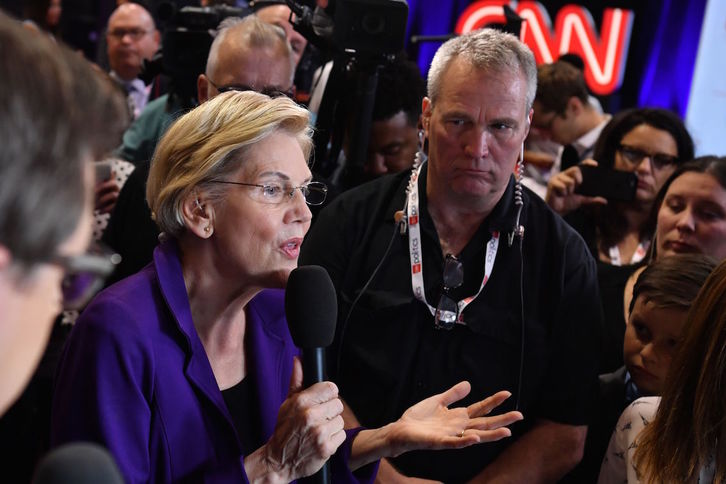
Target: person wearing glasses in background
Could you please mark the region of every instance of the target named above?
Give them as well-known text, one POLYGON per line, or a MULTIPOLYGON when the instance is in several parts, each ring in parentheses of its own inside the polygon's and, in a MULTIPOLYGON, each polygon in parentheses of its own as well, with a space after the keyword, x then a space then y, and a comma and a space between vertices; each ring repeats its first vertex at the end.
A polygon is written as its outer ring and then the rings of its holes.
MULTIPOLYGON (((703 264, 689 259, 666 262, 671 256, 698 254, 720 261, 726 258, 726 157, 703 156, 679 165, 662 186, 653 204, 655 227, 647 264, 639 267, 631 273, 619 298, 625 306, 628 323, 625 330, 623 354, 626 366, 613 372, 600 375, 600 395, 597 414, 587 438, 584 461, 566 482, 592 482, 599 471, 604 451, 617 419, 625 404, 642 395, 660 395, 664 379, 664 362, 669 364, 673 349, 680 344, 680 338, 666 337, 670 319, 662 314, 652 318, 657 324, 643 326, 642 321, 648 319, 633 298, 637 298, 636 286, 642 284, 646 271, 655 266, 671 268, 677 283, 670 289, 680 301, 677 305, 689 308, 695 298, 693 291, 698 271, 703 276, 703 264), (675 271, 676 264, 690 264, 689 269, 675 271)), ((658 284, 668 284, 668 278, 658 275, 658 284)), ((651 270, 651 277, 661 270, 651 270)), ((666 305, 676 306, 673 300, 666 305)))
MULTIPOLYGON (((723 301, 723 295, 712 285, 711 289, 703 288, 699 297, 686 298, 690 308, 689 323, 698 325, 688 328, 684 337, 678 341, 679 351, 675 356, 662 386, 664 401, 670 402, 663 409, 673 410, 673 398, 677 392, 683 397, 700 399, 701 406, 691 401, 679 406, 682 415, 659 422, 657 432, 648 431, 648 450, 638 460, 637 456, 643 449, 638 447, 639 431, 652 420, 658 400, 639 399, 624 411, 620 421, 612 432, 610 447, 603 461, 599 482, 626 482, 634 482, 645 474, 650 474, 654 482, 659 482, 669 475, 681 482, 691 481, 681 467, 676 474, 670 465, 679 459, 678 467, 688 462, 691 473, 699 471, 695 463, 692 444, 684 435, 695 436, 703 441, 697 444, 701 450, 710 451, 705 436, 713 432, 722 416, 713 413, 714 420, 709 422, 695 416, 701 414, 703 400, 712 394, 720 408, 722 396, 713 386, 700 384, 697 390, 688 387, 695 381, 703 382, 704 375, 718 366, 705 360, 708 350, 691 346, 697 334, 713 348, 722 348, 723 344, 715 339, 722 330, 706 334, 703 319, 715 321, 711 316, 724 312, 707 306, 714 301, 701 297, 709 290, 713 298, 723 301), (687 425, 688 432, 682 432, 683 427, 670 427, 674 423, 687 425), (695 366, 685 371, 684 361, 695 366), (649 468, 647 472, 642 472, 644 462, 649 468), (704 427, 700 430, 694 422, 704 427), (625 425, 629 421, 634 425, 625 425)), ((625 304, 629 308, 634 297, 632 320, 637 316, 637 288, 649 268, 673 257, 683 257, 687 254, 700 254, 722 262, 726 259, 726 157, 703 156, 679 165, 660 190, 654 205, 657 221, 649 263, 640 274, 640 269, 635 271, 626 285, 625 304)), ((644 352, 633 360, 641 369, 639 373, 622 377, 616 373, 601 376, 601 381, 608 381, 608 387, 602 387, 610 393, 619 386, 635 387, 638 396, 662 394, 648 390, 655 380, 653 368, 669 352, 661 351, 661 355, 651 352, 649 358, 644 352)), ((636 331, 639 340, 646 345, 652 337, 650 331, 636 331)), ((626 332, 626 359, 628 338, 632 336, 633 329, 630 324, 626 332)), ((714 274, 720 273, 719 280, 723 281, 723 262, 714 274)), ((702 474, 698 482, 713 482, 713 475, 708 479, 702 474)))
POLYGON ((337 451, 331 470, 335 482, 371 481, 381 455, 395 455, 412 449, 458 448, 509 436, 505 426, 522 418, 519 412, 483 417, 509 396, 505 391, 461 409, 446 408, 469 393, 465 381, 412 407, 401 419, 382 429, 344 431, 336 385, 327 381, 301 389, 302 369, 285 320, 283 289, 297 261, 302 241, 311 223, 309 206, 323 203, 327 190, 324 184, 313 181, 307 162, 312 146, 308 112, 286 97, 272 98, 259 93, 230 91, 217 96, 178 119, 163 137, 154 155, 146 194, 156 221, 165 235, 148 267, 100 293, 83 312, 72 332, 59 369, 52 421, 52 441, 57 444, 79 440, 98 441, 115 456, 126 482, 289 482, 315 472, 337 451))
POLYGON ((106 33, 107 51, 111 76, 121 85, 128 97, 132 120, 137 118, 146 106, 150 94, 151 86, 146 86, 144 82, 138 77, 142 69, 144 60, 149 60, 158 50, 160 42, 160 34, 150 13, 142 6, 136 3, 124 3, 115 9, 109 19, 106 33))
MULTIPOLYGON (((150 60, 160 47, 160 34, 150 13, 139 3, 123 3, 116 8, 111 15, 99 48, 104 48, 108 58, 98 59, 100 63, 107 61, 107 68, 110 67, 110 75, 116 82, 126 97, 128 108, 124 119, 128 125, 140 116, 150 99, 158 95, 151 92, 160 90, 156 83, 147 86, 143 80, 139 78, 145 60, 150 60)), ((131 163, 114 157, 108 160, 113 169, 107 178, 97 180, 96 193, 96 226, 99 234, 107 227, 108 220, 115 207, 121 188, 134 167, 131 163)))
MULTIPOLYGON (((603 113, 601 107, 592 100, 585 81, 583 70, 564 60, 559 60, 553 63, 541 64, 538 68, 538 82, 537 93, 534 104, 534 112, 532 128, 539 138, 552 141, 560 145, 551 168, 544 168, 538 172, 527 172, 533 176, 525 178, 525 184, 541 196, 545 195, 547 182, 550 177, 592 156, 593 148, 603 128, 610 119, 610 115, 603 113)), ((525 151, 525 157, 531 155, 525 151)))
MULTIPOLYGON (((93 172, 92 161, 103 157, 118 141, 123 128, 124 101, 114 86, 78 55, 48 39, 24 29, 0 12, 0 70, 3 74, 3 87, 0 91, 0 218, 0 415, 4 414, 19 397, 36 369, 48 342, 54 320, 63 307, 79 307, 100 275, 110 272, 112 264, 109 259, 86 254, 91 234, 93 172), (83 93, 83 109, 78 109, 78 94, 83 93)), ((34 462, 43 444, 32 439, 44 439, 36 429, 42 428, 47 416, 37 410, 32 417, 35 427, 23 426, 25 405, 17 405, 18 413, 8 412, 0 423, 3 480, 28 483, 34 462)))
POLYGON ((302 247, 301 265, 320 264, 328 270, 338 293, 339 319, 330 373, 349 409, 344 413, 347 427, 385 425, 399 418, 412 403, 436 393, 465 378, 471 383, 473 396, 505 389, 514 395, 502 407, 521 410, 526 420, 514 426, 512 439, 444 453, 413 452, 392 460, 393 466, 381 464, 381 481, 396 482, 404 476, 447 482, 555 482, 578 462, 584 443, 588 410, 596 388, 597 357, 594 337, 600 326, 595 263, 579 236, 546 206, 542 199, 516 184, 513 174, 529 129, 537 83, 536 65, 532 52, 513 35, 483 28, 448 41, 437 51, 429 71, 428 96, 422 103, 422 122, 428 146, 428 161, 409 171, 383 177, 343 193, 322 211, 302 247))
POLYGON ((582 173, 576 165, 549 179, 546 201, 551 208, 564 217, 583 237, 597 262, 599 285, 605 324, 602 343, 600 373, 609 373, 623 366, 622 348, 626 322, 624 296, 625 285, 631 273, 644 264, 656 224, 651 212, 657 193, 677 166, 693 158, 694 150, 693 142, 681 119, 675 114, 663 109, 640 108, 618 112, 603 130, 594 148, 593 160, 584 163, 612 169, 634 172, 639 177, 634 200, 627 202, 608 201, 601 197, 587 197, 574 192, 582 182, 582 173))

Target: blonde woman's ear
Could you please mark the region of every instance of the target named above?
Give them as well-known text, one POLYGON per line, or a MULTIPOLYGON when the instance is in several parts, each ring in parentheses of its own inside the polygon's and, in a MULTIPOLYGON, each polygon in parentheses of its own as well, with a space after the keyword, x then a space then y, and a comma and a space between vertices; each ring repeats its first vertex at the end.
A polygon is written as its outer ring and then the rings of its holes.
POLYGON ((207 239, 213 234, 214 230, 213 218, 214 212, 213 208, 210 203, 205 202, 203 196, 198 193, 192 193, 184 199, 182 206, 182 215, 184 220, 184 224, 188 231, 196 235, 201 238, 207 239))

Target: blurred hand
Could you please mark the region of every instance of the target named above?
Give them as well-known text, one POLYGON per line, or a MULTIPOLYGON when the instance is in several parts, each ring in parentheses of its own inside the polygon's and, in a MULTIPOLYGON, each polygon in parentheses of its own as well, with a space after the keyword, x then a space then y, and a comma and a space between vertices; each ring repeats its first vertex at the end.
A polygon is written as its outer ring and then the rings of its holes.
MULTIPOLYGON (((584 205, 598 204, 602 205, 607 204, 607 200, 602 197, 592 197, 576 194, 575 189, 583 182, 582 173, 578 166, 574 166, 551 177, 548 183, 545 201, 554 211, 563 216, 579 208, 584 205)), ((597 166, 597 161, 590 159, 582 161, 582 165, 597 166)))
POLYGON ((525 165, 533 165, 538 168, 547 170, 551 169, 555 162, 555 156, 548 153, 541 152, 529 150, 526 150, 524 153, 525 165))
POLYGON ((506 391, 499 392, 467 407, 447 408, 452 404, 460 400, 469 394, 471 387, 469 383, 465 381, 452 387, 445 392, 426 399, 410 407, 399 420, 393 423, 389 439, 392 457, 411 450, 428 449, 453 449, 466 447, 475 444, 494 441, 510 436, 511 432, 506 426, 523 419, 521 412, 513 411, 491 417, 484 417, 512 395, 506 391))
POLYGON ((115 206, 119 195, 120 189, 115 180, 115 173, 111 171, 111 177, 107 180, 101 181, 96 184, 94 190, 95 207, 94 208, 103 214, 111 212, 115 206))
POLYGON ((301 362, 295 358, 289 396, 280 408, 275 429, 273 435, 264 447, 264 460, 274 473, 283 477, 286 483, 310 475, 319 470, 345 440, 342 415, 343 404, 338 398, 338 388, 331 382, 317 383, 304 390, 301 389, 303 377, 301 362))
POLYGON ((317 0, 317 5, 322 8, 326 8, 328 4, 328 0, 317 0))

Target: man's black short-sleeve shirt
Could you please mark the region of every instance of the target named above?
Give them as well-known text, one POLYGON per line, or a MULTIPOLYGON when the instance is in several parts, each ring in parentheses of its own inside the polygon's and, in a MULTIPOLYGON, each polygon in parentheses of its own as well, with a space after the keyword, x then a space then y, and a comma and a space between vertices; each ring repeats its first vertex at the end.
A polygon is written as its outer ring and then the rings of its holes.
MULTIPOLYGON (((600 311, 595 263, 581 238, 538 197, 525 189, 521 222, 525 229, 520 255, 520 239, 509 246, 507 237, 515 223, 514 178, 501 199, 459 256, 464 266, 464 283, 452 294, 456 300, 476 294, 483 279, 486 244, 495 230, 502 233, 491 277, 480 295, 463 312, 466 325, 456 325, 451 331, 434 329, 434 319, 428 308, 413 296, 407 234, 400 234, 393 214, 404 208, 409 172, 382 178, 342 194, 322 212, 304 242, 300 264, 320 264, 328 270, 338 293, 339 319, 335 344, 328 356, 332 379, 338 384, 341 394, 364 426, 377 427, 397 419, 408 407, 465 379, 473 385, 470 395, 456 405, 468 405, 501 390, 509 390, 513 396, 493 413, 513 410, 517 400, 526 420, 514 426, 512 438, 459 450, 411 452, 393 461, 406 474, 451 482, 467 480, 475 475, 540 418, 573 425, 585 425, 595 391, 600 311), (363 295, 359 293, 385 255, 380 269, 363 295), (351 304, 357 296, 358 300, 351 313, 351 304)), ((433 223, 426 209, 426 170, 424 166, 419 182, 424 287, 428 303, 435 307, 441 291, 444 255, 433 223)))

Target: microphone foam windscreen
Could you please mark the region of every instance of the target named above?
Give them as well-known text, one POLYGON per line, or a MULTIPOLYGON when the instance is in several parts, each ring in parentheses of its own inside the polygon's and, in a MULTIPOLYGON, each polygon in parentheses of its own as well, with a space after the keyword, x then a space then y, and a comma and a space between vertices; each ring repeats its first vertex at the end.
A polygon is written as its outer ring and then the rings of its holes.
POLYGON ((323 267, 314 265, 297 267, 290 274, 287 284, 285 295, 285 310, 290 331, 295 345, 301 348, 321 348, 329 346, 333 342, 337 317, 337 298, 335 289, 327 272, 323 267))
POLYGON ((86 442, 78 442, 63 445, 49 453, 41 462, 36 469, 33 480, 33 484, 94 484, 98 483, 113 484, 123 484, 124 481, 111 455, 103 448, 97 444, 86 442))

